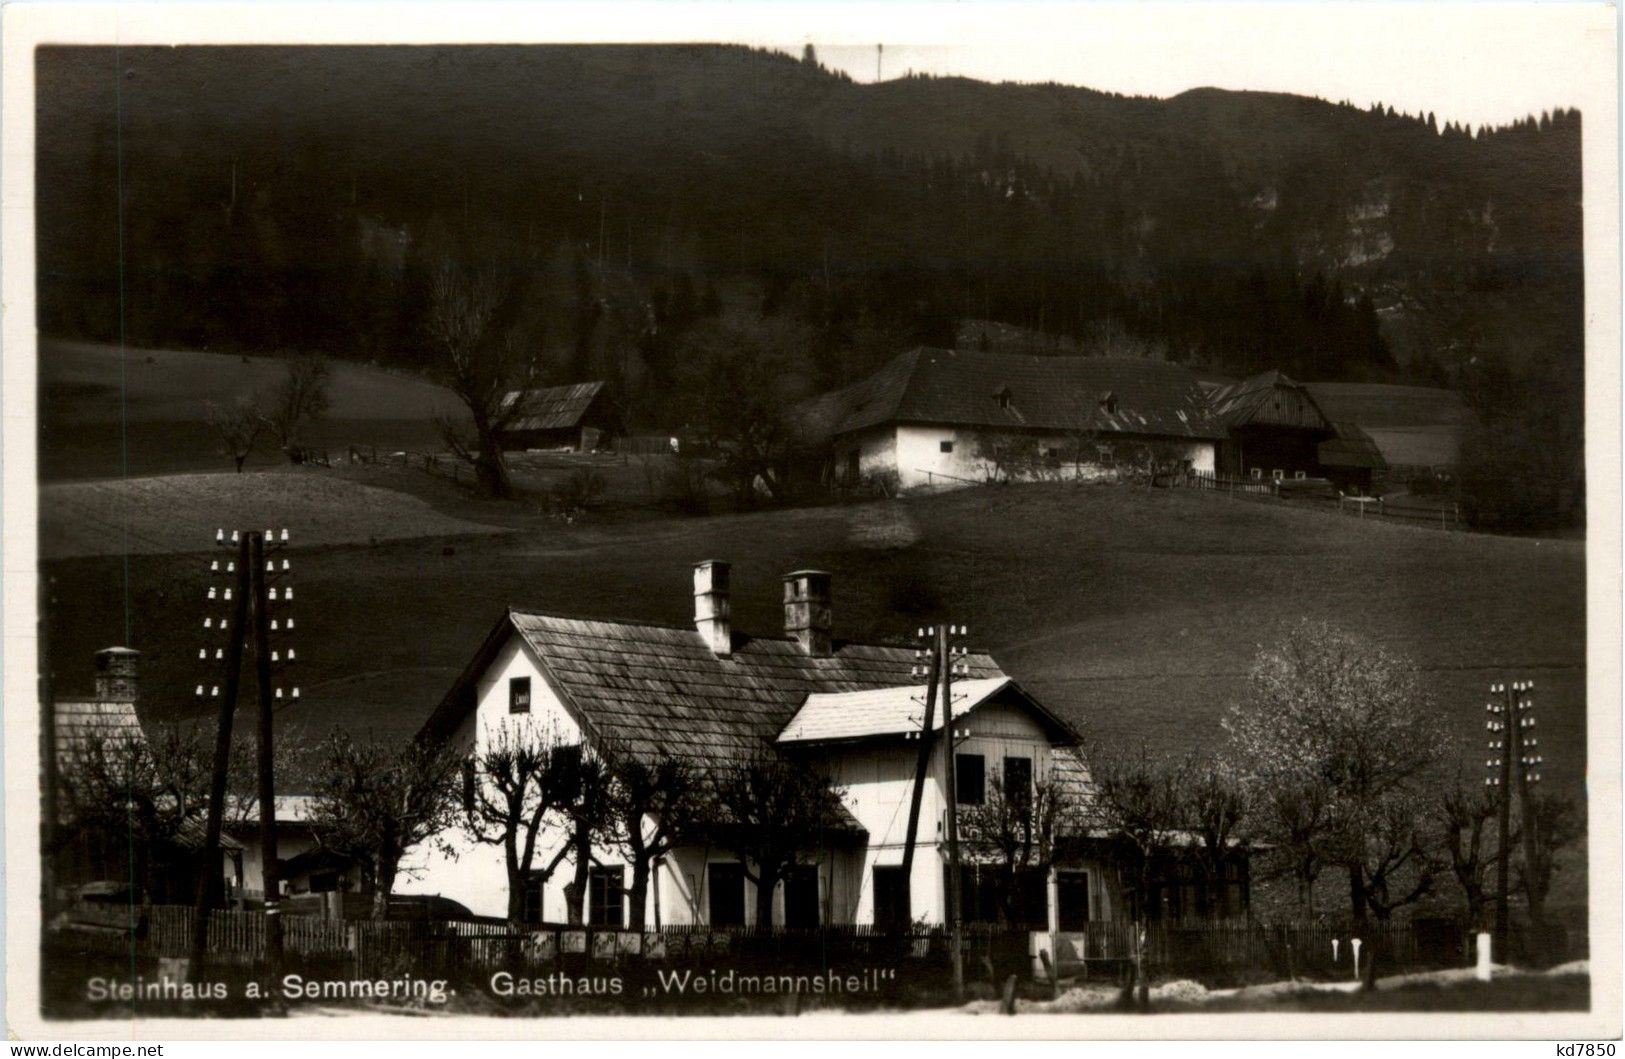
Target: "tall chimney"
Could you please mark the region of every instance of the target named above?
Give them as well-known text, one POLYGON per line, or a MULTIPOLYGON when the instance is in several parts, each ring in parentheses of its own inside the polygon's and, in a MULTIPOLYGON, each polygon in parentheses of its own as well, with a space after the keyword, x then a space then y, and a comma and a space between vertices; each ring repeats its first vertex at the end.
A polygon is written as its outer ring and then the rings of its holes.
POLYGON ((95 695, 98 702, 135 702, 138 697, 138 677, 139 651, 122 647, 108 647, 95 654, 95 695))
POLYGON ((719 657, 730 657, 732 643, 730 593, 730 563, 719 560, 706 560, 694 564, 694 623, 712 653, 719 657))
POLYGON ((811 657, 829 657, 832 652, 832 625, 831 576, 828 572, 813 570, 800 570, 784 576, 784 599, 785 633, 799 643, 804 653, 811 657))

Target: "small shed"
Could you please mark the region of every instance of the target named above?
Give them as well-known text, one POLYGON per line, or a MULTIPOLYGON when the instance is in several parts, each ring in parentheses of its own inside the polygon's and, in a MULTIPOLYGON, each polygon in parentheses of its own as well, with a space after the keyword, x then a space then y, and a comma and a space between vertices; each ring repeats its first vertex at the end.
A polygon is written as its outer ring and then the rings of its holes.
POLYGON ((502 409, 512 420, 497 433, 504 449, 569 448, 587 452, 607 447, 614 438, 624 433, 624 424, 602 381, 593 381, 546 388, 511 391, 504 396, 502 409))
POLYGON ((1378 445, 1358 424, 1334 421, 1331 425, 1334 436, 1318 445, 1317 453, 1322 475, 1346 491, 1351 490, 1364 494, 1370 492, 1376 476, 1387 469, 1387 464, 1378 445))

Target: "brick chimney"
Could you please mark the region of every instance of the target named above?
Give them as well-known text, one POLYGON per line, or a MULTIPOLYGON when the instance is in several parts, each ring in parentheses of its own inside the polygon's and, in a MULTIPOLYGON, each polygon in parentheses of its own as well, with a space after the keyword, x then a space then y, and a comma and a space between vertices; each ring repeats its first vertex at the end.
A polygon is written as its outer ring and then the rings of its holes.
POLYGON ((811 657, 829 657, 832 653, 832 625, 831 576, 828 572, 813 570, 800 570, 784 576, 784 611, 785 633, 798 642, 804 653, 811 657))
POLYGON ((730 563, 719 560, 705 560, 694 564, 694 618, 695 626, 710 649, 718 658, 731 656, 730 563))
POLYGON ((117 646, 103 649, 95 654, 95 696, 97 701, 108 702, 135 702, 138 698, 138 681, 139 651, 117 646))

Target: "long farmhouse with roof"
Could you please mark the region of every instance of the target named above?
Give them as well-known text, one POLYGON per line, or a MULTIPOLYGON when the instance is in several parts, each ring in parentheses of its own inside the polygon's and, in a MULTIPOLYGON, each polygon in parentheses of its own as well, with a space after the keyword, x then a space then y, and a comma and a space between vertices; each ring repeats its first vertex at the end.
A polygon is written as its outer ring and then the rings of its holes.
MULTIPOLYGON (((947 789, 945 754, 936 751, 924 786, 911 874, 901 872, 926 697, 913 648, 848 642, 834 636, 830 574, 803 570, 785 576, 783 634, 750 636, 731 627, 729 564, 708 560, 694 566, 694 624, 681 627, 566 617, 512 609, 502 616, 427 722, 422 737, 449 743, 474 762, 493 741, 527 732, 591 751, 609 741, 622 752, 683 755, 713 773, 764 754, 782 754, 822 771, 842 794, 842 815, 772 896, 774 925, 797 927, 834 924, 897 925, 901 917, 943 924, 948 883, 945 815, 949 796, 962 808, 982 804, 994 790, 1026 790, 1053 780, 1081 810, 1091 793, 1077 731, 1018 684, 986 653, 969 653, 954 691, 956 790, 947 789)), ((751 872, 703 832, 656 863, 643 920, 650 925, 754 926, 757 904, 751 872)), ((1080 825, 1065 835, 1065 851, 1052 868, 1021 880, 1020 925, 1039 930, 1078 930, 1087 921, 1125 916, 1127 901, 1107 845, 1080 825)), ((455 848, 418 850, 400 891, 440 895, 490 916, 508 911, 508 876, 502 848, 455 837, 455 848)), ((584 915, 590 925, 625 924, 629 866, 615 848, 594 848, 584 915)), ((523 917, 536 922, 563 922, 567 872, 536 872, 526 884, 523 917)), ((967 856, 960 872, 966 918, 996 916, 999 873, 967 856)), ((565 833, 548 824, 532 863, 541 867, 564 855, 565 833)), ((1243 875, 1225 900, 1237 909, 1245 902, 1243 875)))
POLYGON ((1197 377, 1182 365, 1141 358, 1053 356, 920 348, 898 355, 872 375, 845 388, 810 399, 797 412, 810 441, 830 449, 835 479, 852 482, 878 474, 895 473, 900 488, 986 481, 993 472, 989 451, 1001 438, 1017 436, 1033 440, 1040 456, 1061 468, 1085 445, 1093 447, 1092 458, 1131 460, 1148 451, 1160 462, 1182 464, 1191 471, 1214 472, 1217 447, 1227 432, 1212 414, 1197 377))

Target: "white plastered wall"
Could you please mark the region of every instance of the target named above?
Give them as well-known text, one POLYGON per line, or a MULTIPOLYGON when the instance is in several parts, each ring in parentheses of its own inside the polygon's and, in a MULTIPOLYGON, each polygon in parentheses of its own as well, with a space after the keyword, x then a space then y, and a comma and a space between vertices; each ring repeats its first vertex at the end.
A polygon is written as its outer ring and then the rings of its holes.
MULTIPOLYGON (((906 424, 863 432, 838 442, 837 452, 840 459, 854 448, 860 453, 860 472, 866 476, 887 471, 896 471, 901 488, 951 489, 986 483, 994 474, 993 464, 977 455, 979 431, 948 426, 906 424)), ((1157 439, 1157 446, 1164 454, 1190 460, 1195 471, 1212 473, 1216 465, 1216 446, 1213 441, 1193 439, 1157 439)), ((1065 434, 1036 435, 1038 448, 1070 453, 1077 439, 1065 434)), ((1100 468, 1086 464, 1079 466, 1062 459, 1056 470, 1060 478, 1099 476, 1100 468)), ((1125 435, 1102 435, 1099 443, 1111 445, 1126 459, 1141 439, 1125 435)))

